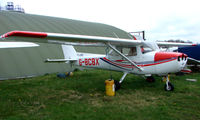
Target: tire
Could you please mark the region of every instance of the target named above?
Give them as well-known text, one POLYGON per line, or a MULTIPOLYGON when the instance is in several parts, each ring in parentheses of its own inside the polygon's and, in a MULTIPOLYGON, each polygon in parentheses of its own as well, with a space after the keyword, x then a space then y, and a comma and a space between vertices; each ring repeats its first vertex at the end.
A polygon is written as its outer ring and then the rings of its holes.
POLYGON ((164 88, 165 90, 166 91, 173 91, 174 89, 173 83, 172 85, 169 81, 168 83, 168 89, 166 83, 164 88))
POLYGON ((150 76, 146 78, 146 81, 151 83, 154 82, 155 82, 155 78, 152 76, 150 76))
POLYGON ((119 81, 114 80, 115 87, 115 91, 119 90, 121 87, 121 83, 120 85, 119 81))

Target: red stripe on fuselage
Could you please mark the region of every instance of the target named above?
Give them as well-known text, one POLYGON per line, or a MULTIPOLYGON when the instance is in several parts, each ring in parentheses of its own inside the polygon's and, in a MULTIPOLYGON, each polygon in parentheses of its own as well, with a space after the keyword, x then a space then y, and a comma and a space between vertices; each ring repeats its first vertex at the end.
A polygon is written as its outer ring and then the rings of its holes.
POLYGON ((172 60, 177 60, 177 58, 173 58, 175 59, 172 59, 164 61, 151 64, 139 65, 137 66, 142 66, 143 67, 155 65, 164 63, 174 61, 172 60))
POLYGON ((124 60, 114 60, 117 62, 122 62, 126 60, 124 60))
POLYGON ((128 68, 132 68, 136 66, 131 65, 123 64, 113 62, 108 59, 107 59, 104 57, 103 59, 115 65, 128 68))
MULTIPOLYGON (((156 65, 164 63, 170 62, 177 59, 178 58, 173 58, 175 59, 170 59, 166 60, 168 59, 158 62, 158 61, 154 63, 149 64, 145 64, 137 65, 137 66, 142 67, 144 67, 156 65)), ((133 65, 122 64, 114 62, 111 61, 104 57, 103 59, 117 66, 128 68, 134 68, 135 66, 133 65)))
POLYGON ((17 36, 24 37, 32 37, 39 38, 43 38, 47 37, 47 33, 38 32, 34 32, 22 31, 12 31, 7 33, 1 36, 5 37, 4 38, 13 36, 13 37, 17 36))

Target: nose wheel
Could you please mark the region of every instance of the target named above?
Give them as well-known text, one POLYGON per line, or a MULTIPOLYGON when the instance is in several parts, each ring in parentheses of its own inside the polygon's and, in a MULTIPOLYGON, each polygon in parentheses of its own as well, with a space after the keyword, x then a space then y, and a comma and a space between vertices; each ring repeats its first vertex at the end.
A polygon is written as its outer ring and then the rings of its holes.
POLYGON ((166 78, 166 83, 164 87, 165 91, 173 91, 174 89, 174 87, 172 83, 171 84, 169 80, 169 76, 168 74, 165 78, 164 76, 164 81, 166 78))
POLYGON ((174 89, 174 87, 169 81, 168 84, 166 83, 164 88, 166 92, 167 91, 173 91, 174 89))

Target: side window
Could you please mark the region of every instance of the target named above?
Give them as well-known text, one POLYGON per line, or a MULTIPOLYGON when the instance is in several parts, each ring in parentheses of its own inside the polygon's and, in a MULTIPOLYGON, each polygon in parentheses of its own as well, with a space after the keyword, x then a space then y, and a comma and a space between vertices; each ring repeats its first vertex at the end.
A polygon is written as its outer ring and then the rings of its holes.
POLYGON ((136 56, 137 54, 136 47, 131 47, 128 54, 130 56, 136 56))
MULTIPOLYGON (((118 54, 114 51, 113 50, 110 54, 110 55, 115 56, 121 56, 118 54)), ((122 47, 116 47, 117 50, 122 53, 124 52, 122 47)))
POLYGON ((141 46, 141 51, 144 55, 145 52, 144 48, 145 47, 141 46))

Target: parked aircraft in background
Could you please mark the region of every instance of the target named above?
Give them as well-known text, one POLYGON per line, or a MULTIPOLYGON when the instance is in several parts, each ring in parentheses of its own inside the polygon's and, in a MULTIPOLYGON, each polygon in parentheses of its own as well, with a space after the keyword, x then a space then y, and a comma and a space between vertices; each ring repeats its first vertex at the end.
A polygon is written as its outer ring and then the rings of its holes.
MULTIPOLYGON (((200 70, 199 66, 200 62, 200 54, 197 52, 200 51, 200 45, 196 45, 194 46, 188 46, 176 47, 172 47, 165 49, 160 48, 164 51, 173 52, 180 52, 186 54, 187 54, 188 58, 187 66, 191 66, 192 68, 192 70, 196 70, 198 71, 200 70)), ((192 72, 190 69, 186 68, 187 69, 182 71, 188 73, 192 72)))
POLYGON ((47 59, 46 62, 65 62, 75 66, 91 68, 105 69, 110 70, 119 71, 124 73, 120 80, 115 82, 116 89, 120 88, 120 84, 122 83, 125 78, 127 74, 134 74, 143 75, 147 77, 147 79, 155 79, 151 76, 154 74, 164 76, 167 78, 165 86, 165 91, 171 91, 174 89, 173 85, 169 82, 168 75, 169 73, 173 73, 178 72, 184 68, 186 64, 187 60, 187 55, 182 53, 172 52, 161 52, 158 45, 163 46, 191 46, 191 44, 183 43, 153 42, 146 41, 142 40, 138 40, 137 37, 133 36, 133 39, 125 39, 106 37, 93 36, 81 35, 68 34, 50 33, 41 32, 23 31, 11 31, 1 36, 1 39, 7 39, 11 40, 37 42, 62 44, 65 59, 47 59), (106 47, 107 51, 105 55, 86 53, 77 53, 72 45, 95 46, 102 46, 106 47), (125 49, 129 51, 126 54, 125 49))
POLYGON ((0 48, 15 48, 28 47, 35 47, 40 46, 38 44, 27 42, 0 42, 0 48))
POLYGON ((200 64, 200 54, 199 53, 200 49, 200 45, 195 45, 197 46, 194 46, 190 47, 192 46, 182 47, 178 47, 178 49, 176 51, 184 53, 188 55, 188 61, 189 59, 188 64, 191 65, 195 65, 200 64))
POLYGON ((188 46, 186 47, 178 47, 178 49, 176 51, 184 53, 188 55, 188 59, 187 66, 191 69, 187 69, 186 72, 193 72, 191 71, 196 72, 194 71, 199 72, 200 70, 200 55, 199 53, 200 49, 200 45, 197 45, 193 47, 188 46))

